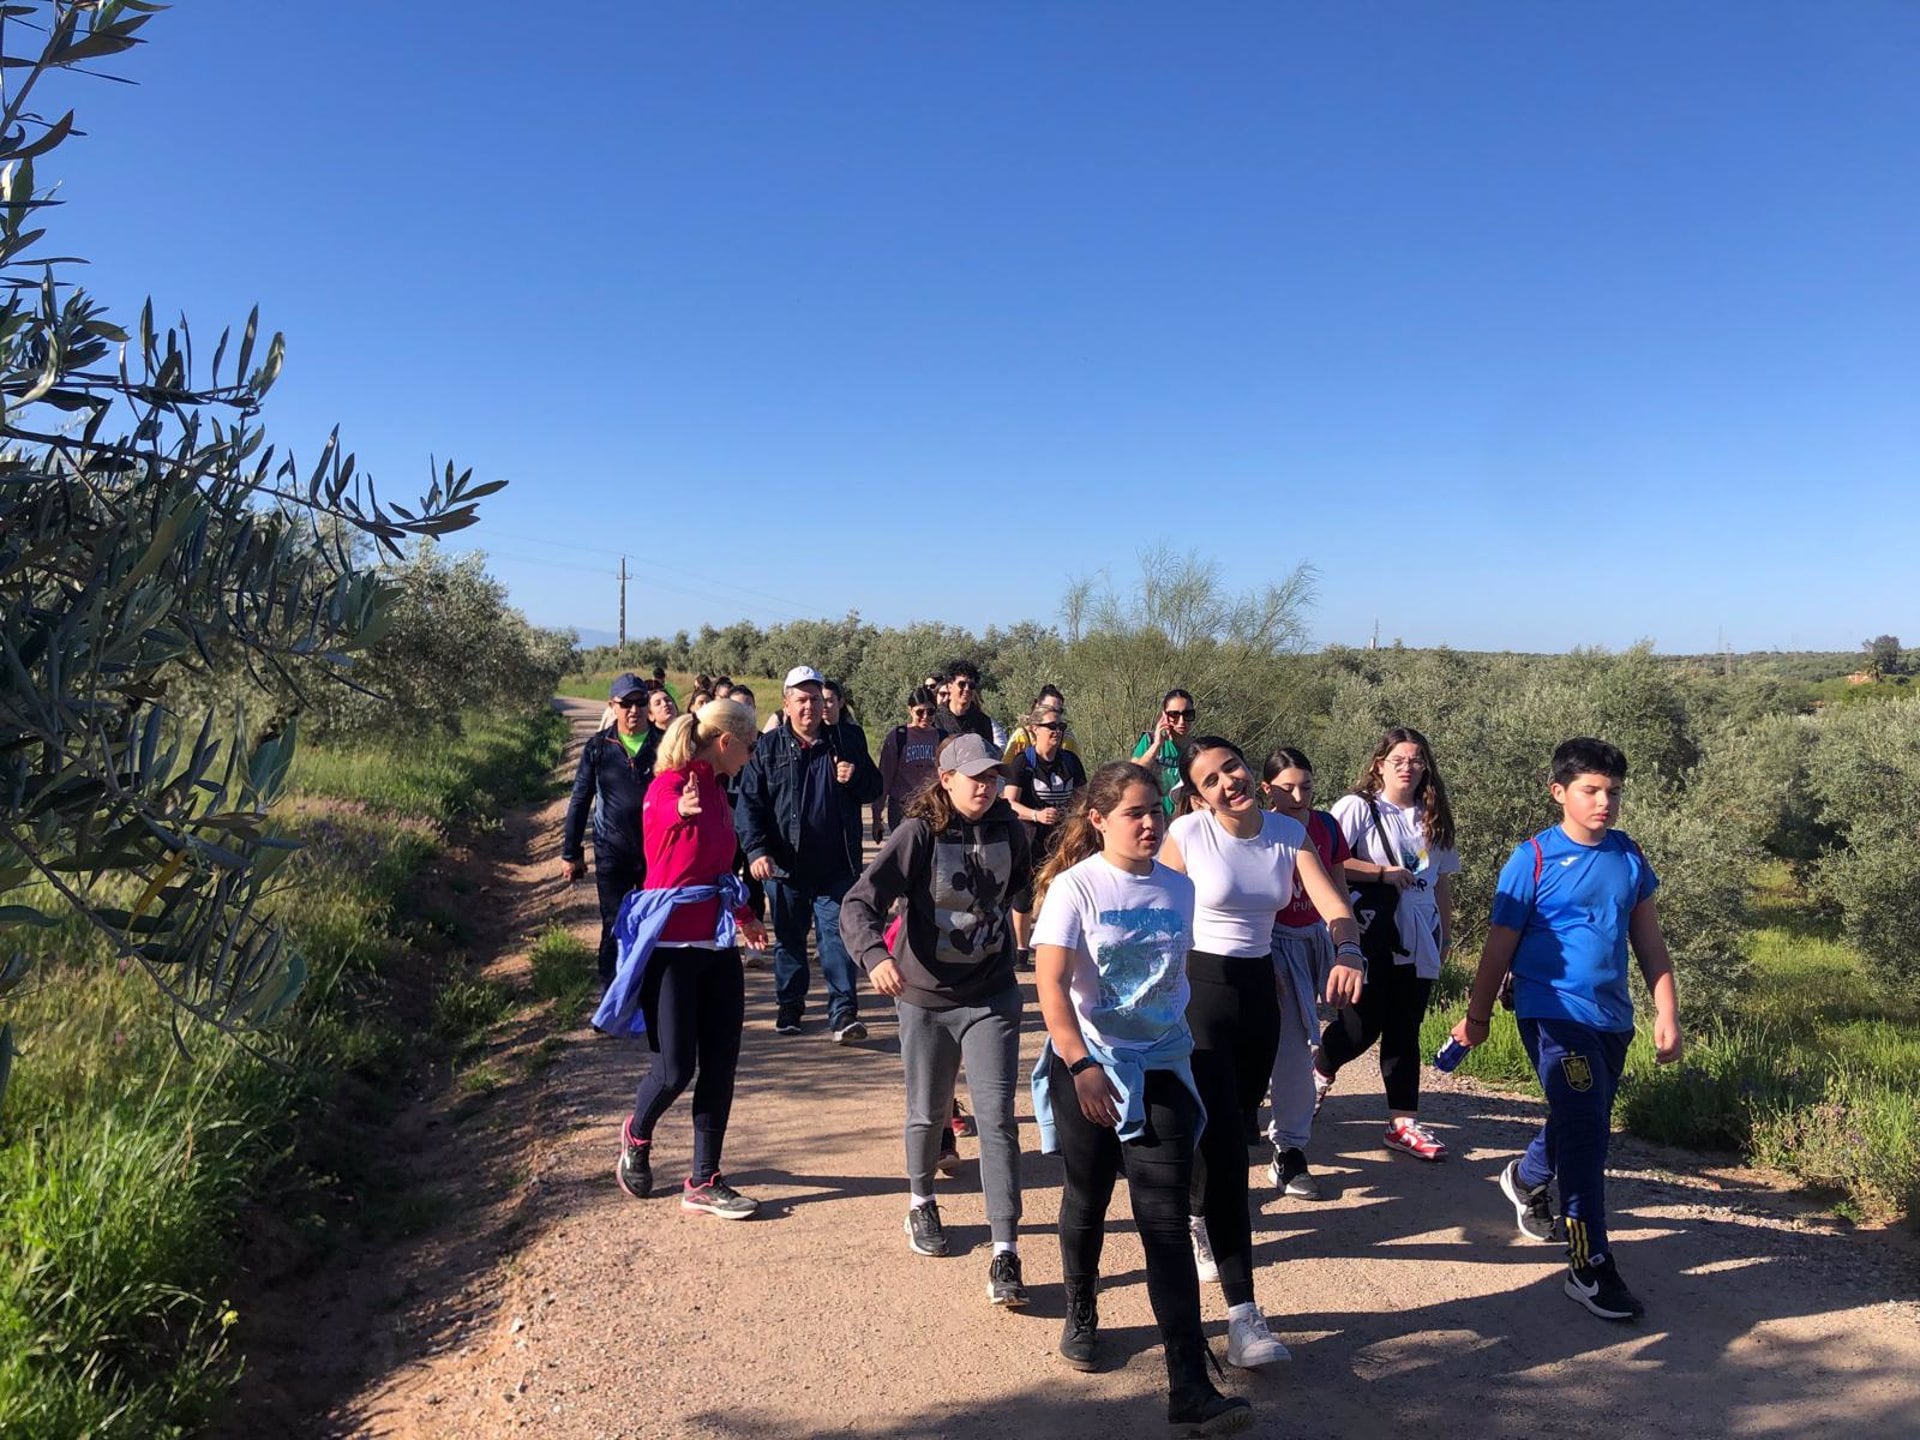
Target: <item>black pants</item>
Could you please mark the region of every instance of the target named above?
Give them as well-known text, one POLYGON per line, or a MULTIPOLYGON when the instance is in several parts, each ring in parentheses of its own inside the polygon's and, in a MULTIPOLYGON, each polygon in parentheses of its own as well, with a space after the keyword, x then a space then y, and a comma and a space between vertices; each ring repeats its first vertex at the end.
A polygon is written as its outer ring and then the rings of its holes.
POLYGON ((700 1185, 717 1173, 734 1091, 744 1015, 744 977, 737 948, 718 950, 679 946, 659 946, 651 959, 660 976, 651 1038, 658 1052, 637 1093, 629 1130, 636 1139, 651 1140, 656 1122, 693 1081, 693 1178, 700 1185))
POLYGON ((1323 1030, 1317 1068, 1325 1078, 1337 1075, 1339 1068, 1362 1053, 1378 1039, 1380 1044, 1379 1063, 1389 1110, 1410 1113, 1417 1111, 1421 1068, 1420 1029, 1434 982, 1418 977, 1412 964, 1369 964, 1366 983, 1358 1004, 1342 1008, 1323 1030))
POLYGON ((644 864, 639 860, 610 860, 602 865, 596 852, 595 874, 601 922, 601 936, 598 953, 598 976, 603 987, 612 981, 616 969, 617 949, 613 934, 613 927, 622 903, 628 893, 641 886, 644 878, 644 864))
POLYGON ((1187 1016, 1194 1038, 1193 1073, 1208 1115, 1200 1139, 1189 1203, 1191 1212, 1205 1217, 1210 1245, 1219 1268, 1223 1294, 1229 1306, 1254 1300, 1246 1130, 1268 1087, 1280 1034, 1280 1011, 1271 954, 1232 958, 1193 950, 1187 959, 1191 993, 1187 1016))
POLYGON ((1144 1248, 1149 1301, 1167 1347, 1199 1344, 1202 1333, 1198 1280, 1188 1234, 1187 1201, 1199 1111, 1192 1094, 1171 1071, 1148 1071, 1145 1092, 1147 1126, 1143 1135, 1123 1144, 1114 1129, 1093 1124, 1081 1112, 1074 1083, 1063 1061, 1053 1055, 1048 1074, 1058 1145, 1066 1173, 1059 1214, 1063 1277, 1070 1282, 1096 1280, 1104 1241, 1106 1213, 1118 1174, 1125 1169, 1136 1227, 1144 1248))

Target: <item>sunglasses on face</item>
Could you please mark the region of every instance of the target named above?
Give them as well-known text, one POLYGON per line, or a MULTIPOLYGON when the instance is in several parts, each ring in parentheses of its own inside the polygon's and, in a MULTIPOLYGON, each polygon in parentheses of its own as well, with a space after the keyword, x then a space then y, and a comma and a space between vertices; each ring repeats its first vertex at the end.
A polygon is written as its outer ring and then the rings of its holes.
POLYGON ((1189 719, 1196 713, 1191 709, 1168 709, 1163 712, 1167 719, 1189 719))
POLYGON ((1036 730, 1047 731, 1060 731, 1065 728, 1062 724, 1055 722, 1040 722, 1031 727, 1036 730))
POLYGON ((972 691, 974 688, 972 682, 964 680, 958 680, 951 683, 951 689, 958 691, 972 691))
POLYGON ((643 708, 649 703, 645 697, 627 697, 613 702, 616 707, 624 709, 643 708))
POLYGON ((910 707, 910 715, 914 717, 926 717, 931 715, 932 711, 930 707, 918 706, 910 707))

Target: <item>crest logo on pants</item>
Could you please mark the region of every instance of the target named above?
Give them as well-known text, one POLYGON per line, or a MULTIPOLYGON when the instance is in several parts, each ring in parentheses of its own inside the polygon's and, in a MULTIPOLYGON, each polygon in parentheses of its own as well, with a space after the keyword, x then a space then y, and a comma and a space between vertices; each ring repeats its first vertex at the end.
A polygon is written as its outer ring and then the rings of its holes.
POLYGON ((1580 1092, 1590 1091, 1593 1085, 1593 1072, 1589 1059, 1582 1055, 1564 1055, 1561 1061, 1564 1078, 1571 1089, 1580 1092))

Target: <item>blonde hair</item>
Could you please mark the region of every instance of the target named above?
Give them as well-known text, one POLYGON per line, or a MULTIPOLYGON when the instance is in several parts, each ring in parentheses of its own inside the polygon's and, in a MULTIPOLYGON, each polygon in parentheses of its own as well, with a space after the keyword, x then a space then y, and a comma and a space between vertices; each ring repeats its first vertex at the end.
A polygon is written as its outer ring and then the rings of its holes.
POLYGON ((655 773, 685 769, 704 746, 710 745, 723 734, 729 734, 743 744, 751 744, 758 733, 753 710, 728 699, 714 699, 677 717, 668 725, 658 746, 655 764, 655 773))

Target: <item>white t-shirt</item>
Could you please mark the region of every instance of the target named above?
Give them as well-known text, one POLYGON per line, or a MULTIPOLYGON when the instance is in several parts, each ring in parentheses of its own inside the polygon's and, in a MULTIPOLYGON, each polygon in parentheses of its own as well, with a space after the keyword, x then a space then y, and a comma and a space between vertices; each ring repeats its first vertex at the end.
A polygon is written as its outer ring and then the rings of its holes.
POLYGON ((1395 914, 1402 948, 1411 954, 1397 963, 1412 963, 1421 978, 1436 978, 1441 969, 1440 916, 1435 887, 1439 877, 1460 871, 1460 859, 1456 850, 1430 850, 1423 828, 1424 814, 1419 806, 1400 807, 1378 795, 1371 797, 1392 852, 1384 851, 1365 798, 1350 793, 1335 801, 1330 809, 1356 858, 1371 863, 1403 866, 1415 875, 1417 884, 1400 892, 1395 914))
POLYGON ((1194 812, 1172 821, 1167 837, 1177 844, 1195 888, 1194 948, 1212 954, 1236 957, 1267 956, 1276 913, 1290 903, 1295 882, 1295 861, 1298 851, 1309 842, 1302 824, 1276 812, 1263 812, 1259 834, 1243 839, 1230 834, 1211 813, 1194 812))
POLYGON ((1032 932, 1031 944, 1063 947, 1072 952, 1068 985, 1082 1029, 1090 1041, 1111 1049, 1144 1049, 1160 1041, 1168 1031, 1183 1023, 1190 993, 1185 961, 1192 942, 1194 887, 1189 878, 1155 861, 1151 873, 1136 877, 1095 854, 1064 871, 1050 884, 1032 932))

